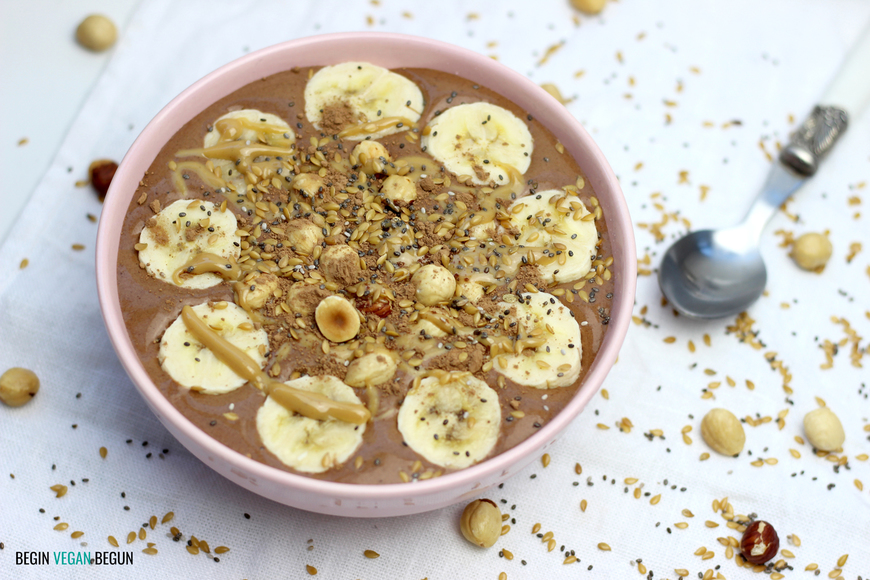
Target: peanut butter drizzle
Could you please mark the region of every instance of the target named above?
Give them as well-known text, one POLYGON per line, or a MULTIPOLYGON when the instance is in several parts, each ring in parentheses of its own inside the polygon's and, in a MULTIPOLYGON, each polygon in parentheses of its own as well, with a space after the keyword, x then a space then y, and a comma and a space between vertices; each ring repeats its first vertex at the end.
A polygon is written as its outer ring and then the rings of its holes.
POLYGON ((184 197, 187 197, 188 190, 184 176, 185 173, 194 173, 201 179, 215 189, 226 187, 228 186, 227 182, 210 171, 201 164, 193 161, 181 161, 176 164, 176 168, 172 172, 172 179, 177 191, 181 192, 184 197))
POLYGON ((207 252, 200 252, 190 259, 187 263, 175 270, 172 276, 174 282, 179 285, 183 284, 183 279, 179 276, 184 273, 196 275, 208 272, 215 273, 227 280, 238 280, 241 275, 241 269, 235 260, 228 260, 218 255, 207 252))
POLYGON ((374 134, 378 132, 392 127, 401 123, 403 124, 402 130, 406 128, 411 129, 417 125, 413 122, 405 117, 398 116, 381 118, 375 121, 362 123, 342 129, 338 134, 339 138, 344 138, 355 137, 374 134))
POLYGON ((251 130, 257 133, 257 138, 263 142, 269 145, 281 146, 285 147, 292 143, 291 138, 284 135, 290 135, 291 129, 263 122, 254 122, 242 117, 221 119, 215 124, 214 129, 219 133, 219 141, 224 142, 231 141, 239 138, 244 130, 251 130))
POLYGON ((330 417, 356 425, 365 424, 372 415, 364 405, 334 401, 319 393, 306 391, 289 386, 272 379, 265 374, 256 362, 243 351, 220 336, 198 317, 190 306, 186 305, 182 310, 181 317, 188 331, 198 340, 213 352, 218 359, 288 410, 316 420, 325 420, 330 417))
POLYGON ((292 144, 288 146, 276 146, 257 143, 249 144, 245 141, 235 140, 237 141, 220 142, 212 147, 182 150, 176 154, 181 157, 201 155, 210 159, 219 159, 229 161, 241 160, 240 167, 245 168, 249 166, 256 157, 289 155, 293 149, 292 144))

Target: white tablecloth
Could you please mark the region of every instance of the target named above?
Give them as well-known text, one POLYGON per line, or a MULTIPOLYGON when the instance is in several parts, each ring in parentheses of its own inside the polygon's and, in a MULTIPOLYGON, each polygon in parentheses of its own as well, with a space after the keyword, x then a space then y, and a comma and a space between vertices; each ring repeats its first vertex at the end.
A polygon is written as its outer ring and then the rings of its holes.
MULTIPOLYGON (((769 225, 761 248, 769 270, 768 293, 739 320, 690 322, 663 306, 654 273, 666 244, 688 230, 738 222, 769 169, 769 158, 811 108, 870 16, 870 3, 854 0, 788 0, 715 2, 620 0, 595 18, 578 14, 565 2, 402 2, 145 1, 122 34, 112 59, 0 253, 0 371, 16 365, 34 369, 43 383, 39 395, 22 409, 0 408, 0 578, 302 578, 309 564, 324 578, 482 579, 595 578, 639 578, 637 560, 657 578, 676 578, 675 569, 687 569, 693 578, 712 568, 728 578, 750 578, 751 571, 737 568, 716 538, 737 535, 711 507, 713 500, 728 497, 737 514, 755 513, 775 526, 797 578, 813 562, 827 575, 845 553, 844 578, 870 577, 870 470, 868 462, 869 375, 864 367, 870 330, 870 284, 867 183, 870 179, 870 113, 856 118, 819 173, 769 225), (490 551, 473 548, 458 533, 461 505, 413 517, 367 520, 326 517, 281 506, 237 487, 212 472, 177 443, 147 409, 115 357, 103 327, 95 294, 93 253, 99 204, 90 189, 74 187, 94 158, 121 158, 139 131, 171 98, 207 72, 249 51, 304 35, 351 30, 394 31, 438 38, 493 56, 539 83, 554 82, 603 150, 621 180, 635 223, 641 270, 634 323, 620 356, 600 393, 551 450, 552 462, 545 469, 537 462, 489 494, 512 517, 511 530, 490 551), (774 419, 747 428, 746 450, 737 459, 711 454, 700 436, 700 419, 718 405, 742 417, 774 419), (800 443, 803 415, 818 406, 817 396, 836 412, 846 429, 842 468, 800 443), (134 554, 133 566, 16 566, 17 551, 111 551, 110 534, 134 554), (798 270, 775 232, 829 231, 835 254, 822 275, 798 270), (229 550, 216 562, 204 555, 192 556, 169 536, 169 525, 229 550), (175 518, 127 546, 127 534, 171 510, 175 518), (558 546, 551 554, 531 530, 537 522, 554 535, 558 546), (826 340, 839 345, 830 369, 823 346, 826 340), (562 546, 575 552, 581 562, 563 566, 562 546), (70 487, 61 499, 48 488, 56 483, 70 487), (716 554, 708 560, 694 554, 701 546, 716 554), (627 433, 615 426, 625 417, 634 425, 627 433), (665 439, 646 439, 651 429, 662 429, 665 439), (381 554, 377 560, 362 556, 368 548, 381 554), (866 247, 849 259, 854 242, 866 247), (141 553, 153 541, 158 555, 141 553), (781 430, 775 419, 787 410, 781 430)), ((14 190, 14 176, 6 176, 6 190, 14 190)))

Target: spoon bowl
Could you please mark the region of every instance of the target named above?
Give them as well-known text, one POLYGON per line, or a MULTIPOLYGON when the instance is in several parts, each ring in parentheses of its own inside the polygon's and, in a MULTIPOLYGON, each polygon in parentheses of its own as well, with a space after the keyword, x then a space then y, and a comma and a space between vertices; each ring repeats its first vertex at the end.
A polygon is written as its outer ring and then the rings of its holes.
POLYGON ((720 230, 700 230, 683 237, 670 247, 663 257, 659 272, 659 283, 663 293, 667 296, 672 306, 685 315, 696 318, 709 319, 731 316, 742 311, 760 297, 766 285, 767 273, 761 255, 750 234, 745 227, 737 226, 720 230))

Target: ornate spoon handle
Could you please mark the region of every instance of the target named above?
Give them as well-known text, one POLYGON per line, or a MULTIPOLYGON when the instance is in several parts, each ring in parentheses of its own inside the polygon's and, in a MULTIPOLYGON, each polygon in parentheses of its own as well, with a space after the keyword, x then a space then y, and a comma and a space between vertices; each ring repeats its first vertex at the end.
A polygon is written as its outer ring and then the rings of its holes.
POLYGON ((820 162, 846 129, 850 118, 857 118, 870 100, 870 24, 868 24, 821 99, 810 115, 794 134, 790 142, 780 154, 780 161, 798 174, 807 177, 812 176, 818 168, 820 162))

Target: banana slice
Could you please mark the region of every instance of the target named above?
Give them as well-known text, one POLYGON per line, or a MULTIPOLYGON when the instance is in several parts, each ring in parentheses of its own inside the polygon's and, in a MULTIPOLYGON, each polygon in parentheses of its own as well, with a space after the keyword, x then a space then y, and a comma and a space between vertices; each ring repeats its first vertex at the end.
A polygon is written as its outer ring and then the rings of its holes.
MULTIPOLYGON (((222 394, 230 392, 245 384, 246 380, 221 361, 188 331, 180 315, 168 328, 161 339, 158 355, 158 359, 163 369, 179 384, 206 394, 222 394)), ((222 309, 206 303, 192 307, 195 313, 224 339, 241 349, 262 367, 266 360, 264 355, 269 349, 267 331, 255 329, 249 316, 244 310, 233 303, 224 303, 222 309)))
POLYGON ((408 392, 398 414, 398 428, 407 444, 416 452, 431 462, 443 467, 459 469, 467 467, 485 458, 493 449, 498 439, 501 416, 498 394, 483 381, 465 373, 447 373, 442 377, 426 377, 408 392))
POLYGON ((287 122, 276 115, 253 109, 243 109, 230 112, 218 118, 215 122, 212 130, 206 133, 204 140, 204 147, 209 148, 225 142, 238 141, 247 141, 281 147, 286 147, 295 142, 295 134, 287 122))
POLYGON ((538 267, 546 280, 561 283, 582 279, 589 271, 598 241, 598 235, 593 217, 576 194, 559 190, 548 190, 518 199, 511 208, 511 223, 522 233, 516 244, 530 248, 536 248, 535 255, 538 267))
POLYGON ((499 307, 505 309, 516 308, 514 317, 518 327, 518 341, 497 343, 490 348, 495 360, 493 369, 520 385, 544 389, 568 386, 574 383, 580 375, 582 350, 580 328, 570 310, 551 294, 541 292, 522 294, 523 301, 500 302, 499 307))
POLYGON ((283 151, 289 153, 295 141, 295 134, 287 122, 276 115, 253 109, 243 109, 230 112, 218 118, 210 131, 206 133, 203 144, 205 156, 211 159, 219 174, 233 190, 240 193, 246 191, 248 179, 257 184, 258 178, 250 173, 254 159, 258 157, 258 153, 249 153, 262 144, 274 150, 269 153, 259 152, 259 155, 280 155, 283 151))
POLYGON ((230 211, 222 211, 211 202, 202 200, 178 200, 165 208, 147 222, 139 236, 139 261, 150 275, 160 280, 183 288, 194 289, 208 288, 220 283, 222 277, 236 280, 241 272, 235 261, 240 257, 240 237, 236 235, 237 223, 235 215, 230 211))
POLYGON ((494 182, 499 185, 509 184, 512 175, 524 174, 529 167, 533 150, 533 139, 525 123, 508 110, 489 103, 479 102, 471 104, 462 104, 448 109, 430 121, 421 142, 427 152, 457 176, 469 176, 473 184, 484 185, 494 182))
MULTIPOLYGON (((330 418, 322 421, 292 413, 268 396, 256 415, 256 427, 264 446, 284 464, 297 470, 308 473, 321 473, 346 461, 361 444, 366 425, 358 425, 330 418)), ((307 391, 320 393, 336 401, 362 404, 351 388, 335 377, 329 375, 313 377, 309 376, 286 382, 290 386, 307 391)))
POLYGON ((308 82, 304 91, 306 117, 317 129, 337 133, 343 138, 350 140, 374 139, 410 129, 419 119, 424 107, 423 95, 418 86, 408 79, 381 67, 362 62, 348 62, 337 65, 323 67, 308 82))

